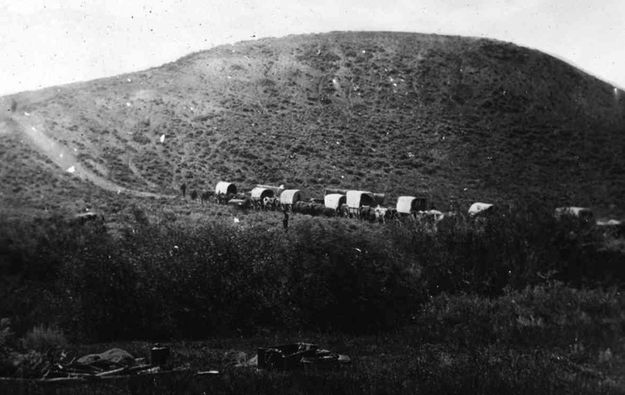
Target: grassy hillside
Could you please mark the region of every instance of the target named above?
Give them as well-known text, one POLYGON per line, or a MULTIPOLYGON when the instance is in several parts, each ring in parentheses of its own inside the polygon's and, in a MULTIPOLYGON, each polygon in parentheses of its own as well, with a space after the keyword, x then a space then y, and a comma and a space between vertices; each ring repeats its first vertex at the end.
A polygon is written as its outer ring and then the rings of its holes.
POLYGON ((116 188, 160 194, 174 194, 183 181, 192 189, 209 189, 221 178, 249 186, 255 183, 280 183, 303 188, 313 195, 321 195, 323 187, 355 187, 390 193, 390 200, 401 194, 422 192, 430 194, 438 208, 446 208, 451 197, 466 205, 471 201, 498 201, 539 199, 550 205, 589 205, 607 213, 622 213, 625 194, 625 93, 557 59, 540 52, 493 40, 406 33, 372 33, 357 32, 294 36, 239 43, 189 55, 170 64, 140 72, 0 98, 4 114, 0 121, 1 199, 4 207, 55 207, 77 199, 93 205, 106 205, 119 197, 116 188), (72 174, 37 145, 35 131, 53 139, 67 163, 79 163, 80 171, 72 174))

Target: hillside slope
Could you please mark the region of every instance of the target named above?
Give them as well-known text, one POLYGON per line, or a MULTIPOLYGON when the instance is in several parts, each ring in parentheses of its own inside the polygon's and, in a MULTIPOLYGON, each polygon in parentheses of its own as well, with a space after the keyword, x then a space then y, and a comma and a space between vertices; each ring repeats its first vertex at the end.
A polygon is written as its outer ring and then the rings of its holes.
POLYGON ((13 207, 52 205, 78 198, 90 202, 112 193, 64 171, 24 138, 13 124, 25 129, 35 127, 74 155, 82 169, 119 187, 158 194, 174 194, 182 182, 195 189, 209 189, 221 178, 249 186, 255 183, 279 183, 303 188, 313 195, 321 195, 323 186, 360 188, 389 193, 390 197, 420 192, 429 194, 438 208, 446 208, 451 197, 461 202, 539 199, 551 205, 589 205, 605 211, 622 212, 625 207, 625 93, 557 59, 534 50, 492 40, 406 33, 351 32, 295 36, 238 43, 190 55, 168 64, 141 72, 4 97, 1 101, 5 120, 0 120, 1 194, 2 203, 13 207))

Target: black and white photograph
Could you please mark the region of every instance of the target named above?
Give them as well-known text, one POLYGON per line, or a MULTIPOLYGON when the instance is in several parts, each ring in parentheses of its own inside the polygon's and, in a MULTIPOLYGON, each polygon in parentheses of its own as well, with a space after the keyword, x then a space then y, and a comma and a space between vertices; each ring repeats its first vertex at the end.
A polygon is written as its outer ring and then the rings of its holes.
POLYGON ((26 395, 127 394, 625 394, 625 0, 549 0, 0 0, 0 394, 26 395))

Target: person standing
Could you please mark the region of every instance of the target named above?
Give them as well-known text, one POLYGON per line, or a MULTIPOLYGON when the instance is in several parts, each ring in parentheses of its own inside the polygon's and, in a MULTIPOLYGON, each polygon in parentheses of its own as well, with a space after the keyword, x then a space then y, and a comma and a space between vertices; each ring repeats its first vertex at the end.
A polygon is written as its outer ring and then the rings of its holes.
POLYGON ((286 233, 288 231, 288 227, 289 217, 288 213, 286 209, 283 210, 284 216, 282 223, 283 221, 283 228, 286 233))

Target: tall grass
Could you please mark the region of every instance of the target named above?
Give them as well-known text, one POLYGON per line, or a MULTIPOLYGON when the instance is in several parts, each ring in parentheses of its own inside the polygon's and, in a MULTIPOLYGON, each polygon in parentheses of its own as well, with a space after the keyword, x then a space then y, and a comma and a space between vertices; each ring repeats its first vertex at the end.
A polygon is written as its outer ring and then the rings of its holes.
POLYGON ((114 234, 96 224, 70 225, 59 218, 27 224, 16 224, 3 227, 9 239, 2 280, 6 285, 0 304, 0 315, 11 317, 18 332, 42 323, 57 324, 75 338, 94 340, 133 338, 195 338, 218 334, 251 333, 260 327, 368 332, 398 327, 411 321, 429 299, 440 294, 501 296, 512 290, 557 280, 573 286, 620 285, 625 278, 622 254, 604 251, 596 233, 579 223, 557 222, 548 214, 523 208, 500 213, 483 221, 474 221, 459 214, 439 224, 435 233, 430 226, 401 220, 384 226, 343 219, 297 217, 286 234, 275 217, 251 215, 238 224, 224 220, 192 225, 165 219, 154 225, 139 215, 114 234))
POLYGON ((37 325, 26 333, 24 337, 21 339, 23 348, 27 350, 34 350, 44 352, 55 349, 61 349, 67 346, 68 343, 62 330, 53 326, 37 325))

